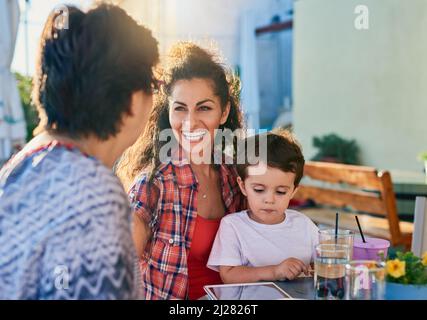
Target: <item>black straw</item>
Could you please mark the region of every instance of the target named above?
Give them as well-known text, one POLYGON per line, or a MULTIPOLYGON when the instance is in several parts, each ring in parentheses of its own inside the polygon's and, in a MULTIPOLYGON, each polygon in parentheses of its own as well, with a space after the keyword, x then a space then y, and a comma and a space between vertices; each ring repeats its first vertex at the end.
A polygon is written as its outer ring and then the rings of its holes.
POLYGON ((359 230, 360 233, 364 244, 365 243, 366 243, 363 233, 363 232, 360 225, 359 221, 358 216, 355 216, 356 220, 359 230))
POLYGON ((338 232, 338 224, 339 214, 337 211, 336 215, 335 226, 335 244, 337 244, 338 232))

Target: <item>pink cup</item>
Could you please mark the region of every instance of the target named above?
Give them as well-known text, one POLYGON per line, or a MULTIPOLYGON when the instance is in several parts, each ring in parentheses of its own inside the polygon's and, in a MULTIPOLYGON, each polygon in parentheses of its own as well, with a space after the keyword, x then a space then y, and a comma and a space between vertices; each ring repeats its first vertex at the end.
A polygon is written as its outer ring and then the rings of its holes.
POLYGON ((382 261, 382 255, 386 259, 388 249, 390 246, 390 241, 378 238, 373 238, 365 237, 366 243, 362 241, 361 237, 355 237, 353 245, 353 260, 373 260, 382 261))

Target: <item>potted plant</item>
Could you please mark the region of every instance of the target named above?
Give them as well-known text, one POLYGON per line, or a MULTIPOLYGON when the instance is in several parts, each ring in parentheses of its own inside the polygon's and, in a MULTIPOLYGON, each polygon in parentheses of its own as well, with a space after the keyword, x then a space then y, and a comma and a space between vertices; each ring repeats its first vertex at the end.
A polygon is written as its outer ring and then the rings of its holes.
POLYGON ((423 161, 424 163, 425 169, 425 173, 427 176, 427 151, 420 153, 418 157, 420 161, 423 161))
POLYGON ((347 140, 337 135, 337 134, 332 133, 319 137, 313 137, 313 146, 318 149, 317 154, 311 160, 317 161, 334 162, 348 164, 359 164, 359 147, 355 140, 347 140))
POLYGON ((386 270, 387 274, 386 279, 386 300, 422 300, 427 299, 427 252, 425 252, 422 258, 416 256, 411 252, 401 253, 403 252, 397 252, 395 259, 391 259, 386 262, 386 270))

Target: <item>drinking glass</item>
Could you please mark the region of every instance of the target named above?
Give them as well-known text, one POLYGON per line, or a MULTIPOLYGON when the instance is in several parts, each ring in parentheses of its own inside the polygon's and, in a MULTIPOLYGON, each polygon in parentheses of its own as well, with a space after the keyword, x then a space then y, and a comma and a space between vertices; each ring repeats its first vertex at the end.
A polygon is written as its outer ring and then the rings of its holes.
POLYGON ((316 248, 315 271, 314 275, 315 295, 315 299, 324 300, 340 300, 345 299, 346 295, 345 268, 350 259, 350 248, 348 245, 336 244, 318 244, 316 248))
POLYGON ((385 263, 374 260, 357 260, 351 261, 346 265, 346 282, 348 299, 353 300, 383 300, 385 297, 385 263))
POLYGON ((335 229, 321 229, 323 230, 319 230, 319 243, 322 244, 337 244, 348 245, 350 248, 350 258, 354 257, 353 256, 353 254, 354 232, 350 230, 340 229, 339 228, 336 237, 335 236, 335 229))

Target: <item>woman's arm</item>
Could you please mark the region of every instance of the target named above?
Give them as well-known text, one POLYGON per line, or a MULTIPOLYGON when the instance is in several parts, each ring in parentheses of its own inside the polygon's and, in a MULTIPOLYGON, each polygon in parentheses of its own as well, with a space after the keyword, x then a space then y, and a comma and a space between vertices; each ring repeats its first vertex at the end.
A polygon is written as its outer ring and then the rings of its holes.
POLYGON ((149 184, 145 175, 129 190, 129 199, 133 212, 133 218, 132 235, 138 258, 142 259, 147 244, 152 235, 152 231, 150 227, 151 220, 153 219, 153 213, 156 209, 157 203, 159 199, 159 189, 153 184, 149 184))
POLYGON ((133 232, 132 230, 133 239, 137 253, 139 259, 142 259, 145 248, 151 236, 151 230, 148 225, 141 217, 134 213, 133 218, 133 232))

